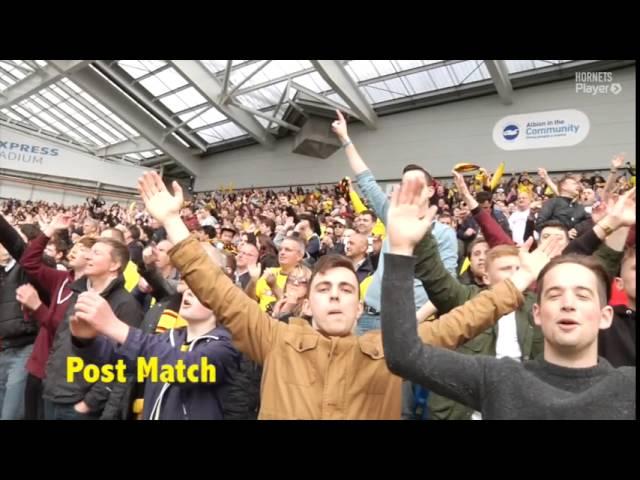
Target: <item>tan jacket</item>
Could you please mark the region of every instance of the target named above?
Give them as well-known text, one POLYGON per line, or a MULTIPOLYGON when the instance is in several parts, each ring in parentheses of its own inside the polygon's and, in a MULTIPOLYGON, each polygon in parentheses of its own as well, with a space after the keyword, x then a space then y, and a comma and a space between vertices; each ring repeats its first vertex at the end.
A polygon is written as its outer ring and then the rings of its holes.
MULTIPOLYGON (((172 261, 197 297, 214 312, 219 322, 229 329, 237 348, 263 366, 260 419, 401 419, 401 379, 390 373, 385 362, 380 330, 369 332, 362 336, 325 337, 305 322, 283 323, 268 316, 212 262, 195 238, 190 237, 175 245, 169 252, 172 261)), ((493 325, 497 319, 517 308, 523 301, 522 295, 508 280, 494 288, 495 298, 486 300, 481 306, 477 301, 473 308, 462 306, 433 322, 423 322, 418 327, 420 337, 429 344, 453 349, 493 325)))

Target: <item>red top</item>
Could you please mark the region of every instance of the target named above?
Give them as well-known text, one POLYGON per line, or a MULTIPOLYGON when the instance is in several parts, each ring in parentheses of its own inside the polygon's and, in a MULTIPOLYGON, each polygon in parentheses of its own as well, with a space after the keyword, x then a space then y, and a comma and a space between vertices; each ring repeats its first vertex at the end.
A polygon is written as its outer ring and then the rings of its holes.
POLYGON ((39 322, 40 328, 34 344, 33 350, 26 366, 28 372, 41 379, 45 379, 45 369, 49 354, 57 328, 64 318, 73 292, 67 287, 74 279, 74 271, 65 272, 44 265, 42 261, 42 255, 50 239, 42 233, 28 244, 20 260, 20 264, 34 284, 50 293, 51 302, 48 308, 43 304, 34 312, 32 317, 39 322))

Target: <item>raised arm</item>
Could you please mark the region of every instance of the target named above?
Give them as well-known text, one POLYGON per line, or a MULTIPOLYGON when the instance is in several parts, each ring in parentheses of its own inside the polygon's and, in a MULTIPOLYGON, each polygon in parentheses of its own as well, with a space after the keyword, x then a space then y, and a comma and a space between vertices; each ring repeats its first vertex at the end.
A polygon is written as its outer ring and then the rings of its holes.
MULTIPOLYGON (((613 192, 617 178, 618 178, 617 170, 623 166, 626 153, 621 153, 614 156, 611 161, 611 167, 609 175, 607 178, 604 189, 605 195, 607 195, 612 192, 613 192)), ((601 200, 606 200, 605 198, 601 200)))
POLYGON ((0 244, 2 244, 10 255, 16 260, 20 259, 26 247, 26 244, 16 230, 6 219, 3 214, 0 214, 0 244))
MULTIPOLYGON (((386 195, 379 186, 369 168, 359 154, 348 135, 347 124, 344 117, 340 111, 336 111, 338 119, 332 123, 332 129, 343 145, 351 168, 356 176, 356 180, 361 193, 362 193, 375 213, 383 224, 386 222, 386 217, 389 203, 386 195)), ((351 192, 354 189, 350 188, 351 192)))
POLYGON ((559 196, 559 190, 557 186, 553 181, 548 174, 546 169, 541 167, 539 168, 538 169, 538 174, 540 177, 550 189, 551 189, 555 196, 559 196))
POLYGON ((501 245, 514 245, 513 239, 509 236, 491 214, 480 207, 477 201, 470 192, 461 174, 454 170, 452 172, 455 184, 462 200, 467 204, 472 213, 474 218, 480 227, 483 235, 490 247, 501 245))
POLYGON ((147 209, 165 228, 169 239, 175 245, 169 252, 173 264, 179 269, 183 278, 197 297, 215 314, 219 322, 229 329, 238 348, 256 361, 262 363, 269 353, 280 331, 289 326, 272 318, 261 310, 258 304, 247 297, 209 257, 196 239, 191 237, 179 214, 183 199, 182 190, 176 181, 173 185, 174 195, 169 193, 157 172, 148 172, 138 181, 138 187, 147 209))
POLYGON ((352 171, 357 175, 369 169, 365 162, 360 156, 349 137, 347 127, 347 123, 342 113, 338 109, 336 112, 338 119, 332 123, 332 129, 341 142, 347 156, 352 171))
POLYGON ((71 222, 71 216, 66 214, 58 214, 39 236, 34 239, 28 244, 19 260, 22 267, 32 280, 34 284, 52 294, 55 286, 69 276, 68 272, 61 271, 43 264, 42 256, 47 244, 56 230, 68 228, 71 222))
MULTIPOLYGON (((414 247, 427 229, 430 212, 426 213, 425 193, 420 191, 418 183, 408 182, 404 188, 394 191, 390 207, 388 229, 390 253, 386 255, 383 280, 381 317, 383 342, 387 364, 392 372, 441 394, 479 410, 483 395, 485 363, 490 361, 483 357, 473 357, 437 349, 421 342, 415 320, 415 304, 411 287, 415 259, 412 255, 414 247)), ((420 324, 422 338, 429 343, 453 348, 468 335, 472 336, 519 306, 524 301, 521 292, 528 287, 551 257, 559 252, 558 238, 531 254, 527 252, 533 242, 529 241, 520 252, 522 266, 511 278, 500 283, 435 321, 420 324)))

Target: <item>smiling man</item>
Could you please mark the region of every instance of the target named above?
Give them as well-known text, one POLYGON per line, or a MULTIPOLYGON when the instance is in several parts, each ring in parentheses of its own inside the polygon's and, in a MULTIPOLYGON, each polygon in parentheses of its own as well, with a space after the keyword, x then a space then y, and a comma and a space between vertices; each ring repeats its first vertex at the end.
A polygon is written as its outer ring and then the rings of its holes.
POLYGON ((414 299, 411 290, 414 275, 415 259, 412 255, 418 235, 412 235, 411 225, 421 223, 416 214, 417 204, 410 193, 394 200, 387 230, 392 250, 385 258, 382 303, 382 331, 386 361, 391 371, 436 393, 452 399, 480 412, 483 419, 635 419, 636 367, 613 368, 607 360, 598 357, 598 333, 612 324, 613 310, 608 304, 610 283, 606 271, 596 258, 573 255, 556 257, 541 268, 559 249, 559 238, 542 244, 532 255, 520 251, 521 266, 517 272, 452 311, 448 315, 469 315, 477 319, 496 319, 508 313, 499 306, 504 302, 517 306, 524 302, 521 293, 537 278, 538 297, 533 309, 534 322, 541 328, 544 338, 544 351, 541 359, 519 361, 508 356, 499 359, 486 355, 471 356, 434 347, 422 342, 416 332, 414 299), (499 292, 498 286, 511 287, 499 292))

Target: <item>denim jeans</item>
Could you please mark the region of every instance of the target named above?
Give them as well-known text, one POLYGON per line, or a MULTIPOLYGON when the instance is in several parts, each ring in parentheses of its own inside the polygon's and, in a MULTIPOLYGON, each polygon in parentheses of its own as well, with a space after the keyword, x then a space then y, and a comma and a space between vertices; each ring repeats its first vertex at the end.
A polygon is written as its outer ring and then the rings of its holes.
POLYGON ((381 327, 380 315, 370 315, 364 312, 357 321, 356 334, 358 336, 362 335, 367 332, 371 330, 380 329, 381 327))
POLYGON ((16 420, 23 419, 24 415, 24 402, 25 388, 27 377, 26 363, 31 354, 33 347, 33 343, 22 347, 10 348, 0 351, 0 420, 16 420))
POLYGON ((86 414, 77 412, 74 407, 75 404, 63 404, 50 401, 45 399, 44 404, 45 416, 45 420, 97 420, 100 416, 96 413, 90 412, 86 414))

